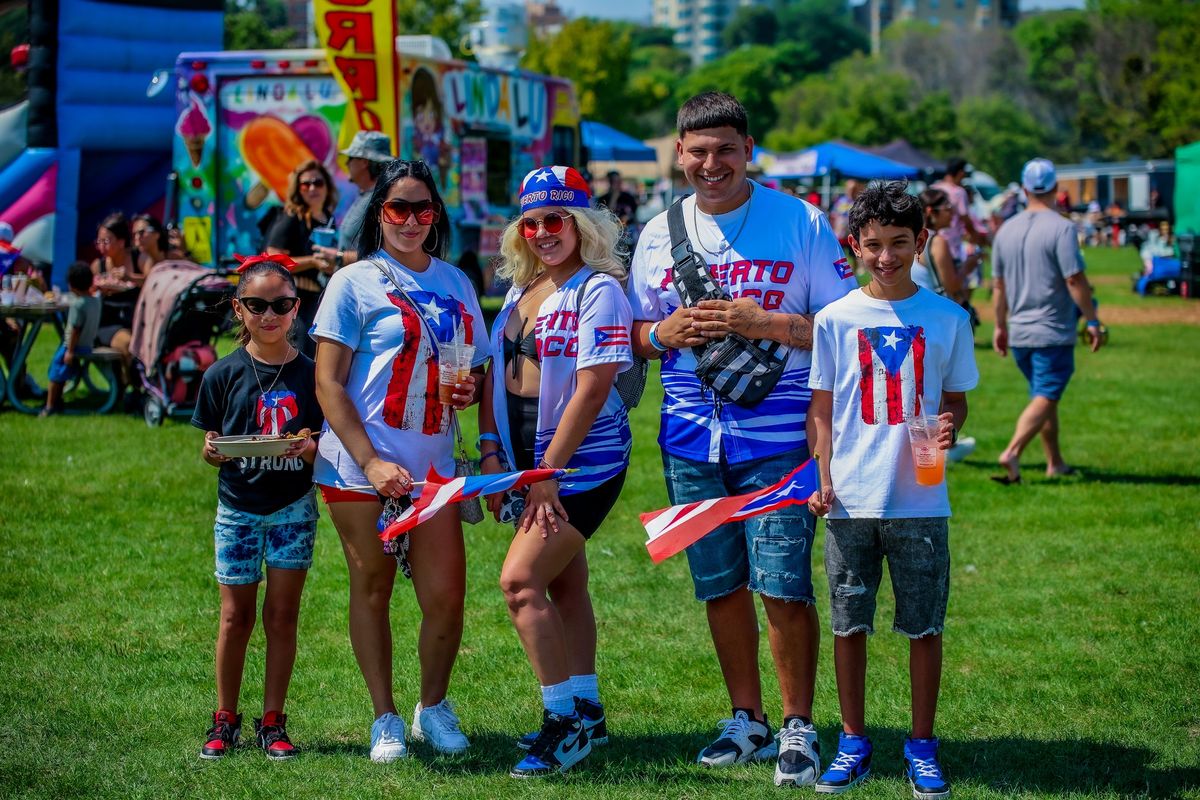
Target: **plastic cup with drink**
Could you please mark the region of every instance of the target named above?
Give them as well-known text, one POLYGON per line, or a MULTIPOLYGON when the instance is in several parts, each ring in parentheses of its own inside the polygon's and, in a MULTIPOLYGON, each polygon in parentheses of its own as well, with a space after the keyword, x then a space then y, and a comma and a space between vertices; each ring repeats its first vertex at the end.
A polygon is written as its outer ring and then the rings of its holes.
POLYGON ((938 416, 927 416, 918 414, 909 419, 907 425, 917 484, 924 486, 935 486, 943 482, 945 469, 945 451, 941 449, 937 441, 940 428, 938 416))
POLYGON ((457 339, 451 343, 438 343, 439 367, 439 401, 443 404, 452 405, 456 384, 465 382, 471 372, 472 361, 475 347, 457 339))

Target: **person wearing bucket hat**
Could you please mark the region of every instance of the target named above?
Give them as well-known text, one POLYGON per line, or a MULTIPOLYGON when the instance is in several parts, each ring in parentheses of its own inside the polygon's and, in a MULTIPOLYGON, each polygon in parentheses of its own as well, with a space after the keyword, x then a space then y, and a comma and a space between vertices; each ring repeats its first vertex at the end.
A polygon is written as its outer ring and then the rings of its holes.
POLYGON ((1080 313, 1086 318, 1086 333, 1093 353, 1103 344, 1102 328, 1084 271, 1085 266, 1073 223, 1054 209, 1054 197, 1057 181, 1053 162, 1037 157, 1023 166, 1021 183, 1028 197, 1028 208, 1005 222, 996 234, 993 257, 994 349, 1003 358, 1011 348, 1014 360, 1030 385, 1030 400, 1018 418, 1012 439, 996 460, 1005 472, 992 478, 1005 486, 1020 483, 1019 459, 1024 448, 1040 433, 1046 457, 1046 475, 1053 478, 1074 472, 1064 460, 1059 444, 1058 405, 1074 370, 1075 324, 1080 313))
POLYGON ((504 231, 497 277, 512 284, 492 330, 492 350, 498 356, 485 380, 480 407, 481 469, 487 474, 533 467, 583 469, 583 473, 532 485, 519 512, 499 494, 488 496, 488 506, 499 520, 514 522, 516 528, 499 580, 512 619, 541 688, 542 726, 517 742, 528 753, 509 773, 515 778, 533 778, 566 771, 608 738, 596 671, 596 624, 589 592, 586 544, 596 534, 620 495, 632 449, 627 409, 615 385, 616 377, 634 364, 630 336, 632 313, 622 287, 626 277, 619 220, 606 208, 591 208, 587 182, 576 169, 550 165, 530 172, 521 184, 520 214, 504 231))
POLYGON ((314 253, 333 264, 335 269, 358 260, 358 240, 362 227, 365 211, 378 178, 386 164, 393 160, 391 139, 386 134, 376 131, 359 131, 353 138, 351 144, 339 153, 346 157, 347 170, 352 183, 359 189, 360 193, 347 210, 341 221, 337 247, 313 246, 314 253))

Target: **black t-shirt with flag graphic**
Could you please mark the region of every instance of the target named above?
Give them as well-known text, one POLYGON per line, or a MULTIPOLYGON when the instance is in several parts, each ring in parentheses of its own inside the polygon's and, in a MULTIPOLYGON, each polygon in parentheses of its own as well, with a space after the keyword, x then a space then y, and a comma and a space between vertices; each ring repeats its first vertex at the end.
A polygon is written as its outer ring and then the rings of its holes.
MULTIPOLYGON (((191 424, 205 431, 216 430, 223 436, 297 433, 304 428, 319 431, 324 419, 315 394, 315 364, 302 353, 280 367, 252 360, 242 347, 214 364, 205 372, 191 424)), ((300 457, 235 458, 220 465, 217 496, 221 503, 240 511, 263 515, 273 513, 300 499, 312 486, 312 466, 300 457)))

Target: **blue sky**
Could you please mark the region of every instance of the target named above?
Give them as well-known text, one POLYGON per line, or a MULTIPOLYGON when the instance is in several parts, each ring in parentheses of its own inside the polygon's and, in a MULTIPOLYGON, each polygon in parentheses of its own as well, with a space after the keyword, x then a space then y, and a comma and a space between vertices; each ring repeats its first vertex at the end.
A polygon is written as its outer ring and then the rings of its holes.
MULTIPOLYGON (((603 4, 592 0, 558 0, 559 4, 569 15, 576 16, 584 15, 649 21, 650 15, 651 0, 604 0, 603 4)), ((1083 7, 1085 0, 1021 0, 1022 9, 1077 7, 1083 7)), ((485 0, 485 5, 492 6, 519 2, 519 0, 485 0)))

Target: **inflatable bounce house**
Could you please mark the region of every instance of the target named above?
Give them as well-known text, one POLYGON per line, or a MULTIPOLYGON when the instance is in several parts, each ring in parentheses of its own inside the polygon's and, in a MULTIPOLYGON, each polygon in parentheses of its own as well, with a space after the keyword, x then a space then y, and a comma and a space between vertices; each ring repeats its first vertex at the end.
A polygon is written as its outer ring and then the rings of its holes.
POLYGON ((34 0, 30 5, 28 60, 29 100, 0 112, 0 219, 11 224, 16 232, 14 242, 31 261, 52 263, 54 283, 64 285, 67 266, 76 259, 93 257, 92 244, 98 222, 115 209, 131 214, 148 211, 162 217, 176 118, 173 69, 180 51, 221 49, 223 36, 223 0, 34 0))

